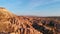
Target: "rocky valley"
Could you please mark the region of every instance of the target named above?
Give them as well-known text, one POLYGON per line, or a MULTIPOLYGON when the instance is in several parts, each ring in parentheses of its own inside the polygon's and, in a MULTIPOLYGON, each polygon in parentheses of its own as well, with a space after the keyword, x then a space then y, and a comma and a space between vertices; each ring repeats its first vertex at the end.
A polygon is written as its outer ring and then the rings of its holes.
POLYGON ((60 34, 60 17, 43 17, 29 16, 18 16, 12 13, 6 9, 1 7, 0 8, 0 34, 60 34))

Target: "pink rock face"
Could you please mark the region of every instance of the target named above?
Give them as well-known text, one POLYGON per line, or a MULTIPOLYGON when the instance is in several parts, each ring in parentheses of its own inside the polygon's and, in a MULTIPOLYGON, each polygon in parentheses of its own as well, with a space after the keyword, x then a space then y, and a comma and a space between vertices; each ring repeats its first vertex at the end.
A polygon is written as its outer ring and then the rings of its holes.
POLYGON ((33 16, 35 17, 31 16, 18 16, 13 14, 4 8, 0 8, 0 34, 60 34, 60 26, 59 28, 60 24, 60 22, 59 24, 60 20, 59 19, 60 17, 39 17, 33 16))

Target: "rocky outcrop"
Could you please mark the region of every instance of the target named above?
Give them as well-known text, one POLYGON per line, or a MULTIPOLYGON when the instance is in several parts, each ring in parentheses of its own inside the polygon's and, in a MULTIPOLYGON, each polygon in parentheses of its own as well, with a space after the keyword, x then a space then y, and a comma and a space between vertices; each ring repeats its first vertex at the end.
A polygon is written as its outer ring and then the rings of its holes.
POLYGON ((60 22, 59 24, 60 20, 57 18, 53 18, 51 17, 52 18, 48 17, 50 18, 46 17, 38 17, 24 16, 18 16, 8 11, 7 9, 0 7, 0 34, 60 34, 60 22))

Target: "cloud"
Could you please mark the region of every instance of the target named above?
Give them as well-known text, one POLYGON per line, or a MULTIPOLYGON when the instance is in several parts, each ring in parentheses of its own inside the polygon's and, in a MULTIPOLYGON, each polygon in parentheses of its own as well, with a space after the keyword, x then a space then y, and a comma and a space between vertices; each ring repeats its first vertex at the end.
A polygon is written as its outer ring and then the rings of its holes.
POLYGON ((35 7, 43 5, 46 5, 54 3, 59 2, 60 0, 30 0, 30 2, 27 6, 27 7, 29 10, 34 8, 35 7))
MULTIPOLYGON (((24 2, 22 2, 24 6, 22 6, 24 9, 22 9, 22 11, 20 13, 18 12, 18 14, 21 14, 21 15, 52 16, 56 15, 57 12, 59 14, 59 12, 56 11, 57 10, 57 7, 55 6, 55 3, 60 2, 60 0, 29 0, 29 1, 24 1, 24 2), (42 10, 36 10, 34 9, 35 7, 43 6, 46 7, 46 8, 41 7, 42 10), (51 4, 54 4, 52 7, 53 7, 51 10, 51 4), (50 6, 46 6, 46 5, 50 5, 50 6), (25 3, 25 2, 27 2, 25 3), (26 4, 26 3, 28 3, 26 4), (54 7, 53 6, 54 6, 54 7), (48 7, 48 8, 47 7, 48 7), (42 8, 43 8, 43 9, 42 8), (56 8, 56 9, 55 8, 56 8), (44 10, 45 9, 45 10, 44 10)), ((39 9, 39 8, 38 8, 39 9)))
MULTIPOLYGON (((53 15, 56 15, 56 12, 60 15, 59 12, 57 12, 57 7, 55 5, 53 5, 54 7, 51 9, 51 7, 50 6, 51 6, 51 4, 56 3, 56 2, 60 2, 60 0, 4 0, 4 1, 1 0, 0 2, 0 6, 2 6, 7 8, 12 11, 13 13, 19 14, 19 15, 22 14, 22 15, 38 15, 38 16, 41 15, 42 16, 43 15, 44 16, 44 15, 52 15, 53 14, 53 15), (37 7, 43 6, 46 7, 46 8, 44 8, 45 10, 42 9, 43 7, 41 7, 42 10, 35 10, 34 8, 37 7), (56 12, 50 13, 55 10, 56 12), (50 6, 46 6, 46 5, 50 5, 50 6), (48 9, 47 7, 49 7, 50 9, 48 9), (56 9, 54 9, 56 7, 56 9), (46 9, 47 8, 47 10, 46 9), (50 10, 52 10, 50 11, 50 10), (53 9, 54 9, 54 10, 53 9)), ((58 5, 58 8, 60 5, 58 5)), ((40 9, 40 8, 37 8, 40 9)), ((59 8, 60 9, 60 8, 59 8)), ((59 10, 60 11, 60 10, 59 10)))

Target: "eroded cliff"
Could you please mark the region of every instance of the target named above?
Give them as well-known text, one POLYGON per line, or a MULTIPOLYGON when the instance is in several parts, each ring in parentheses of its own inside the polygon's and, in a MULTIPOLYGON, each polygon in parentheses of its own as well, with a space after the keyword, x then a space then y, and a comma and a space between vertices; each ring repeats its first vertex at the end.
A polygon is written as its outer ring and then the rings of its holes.
POLYGON ((52 17, 54 18, 50 17, 38 17, 24 16, 18 16, 8 11, 7 9, 0 7, 0 34, 60 34, 60 22, 59 24, 60 20, 56 17, 57 18, 52 17))

